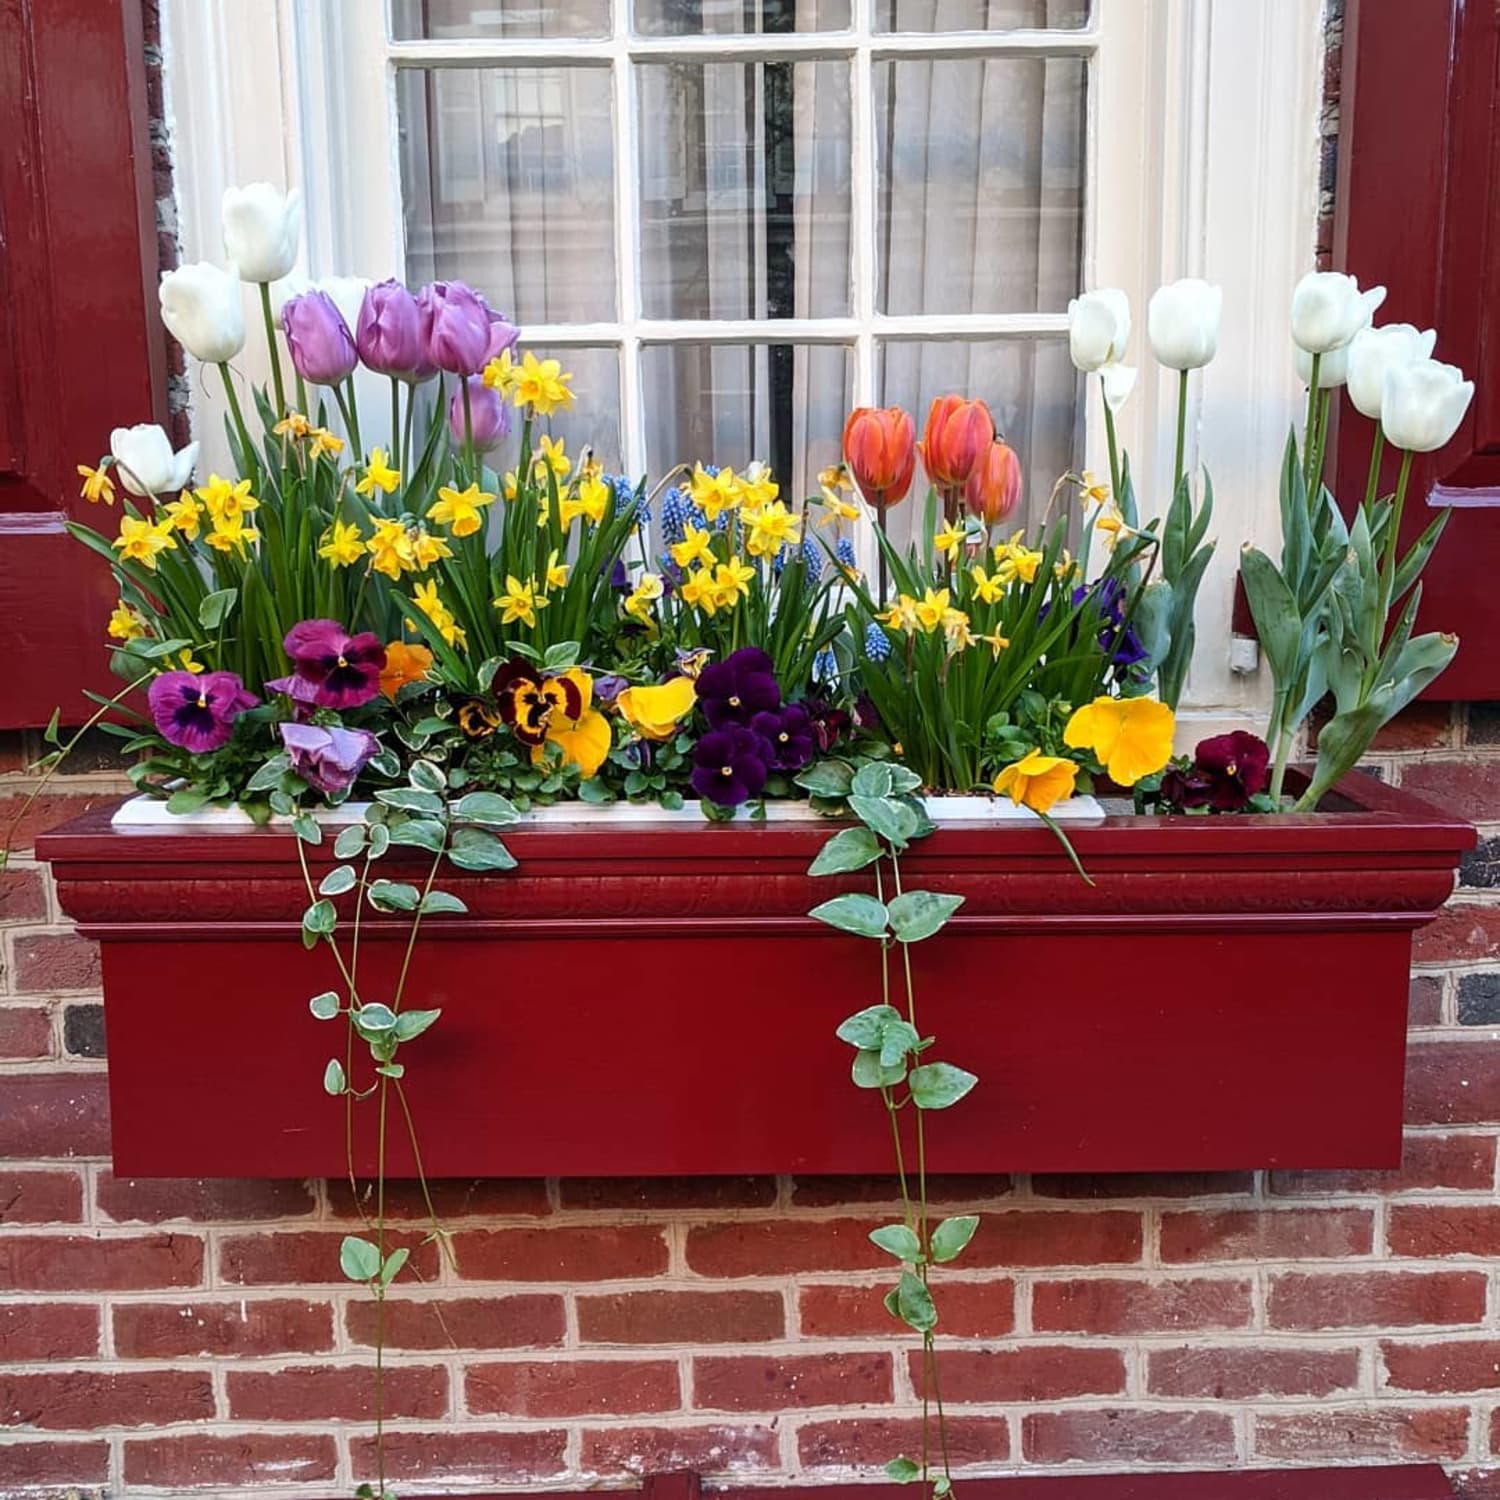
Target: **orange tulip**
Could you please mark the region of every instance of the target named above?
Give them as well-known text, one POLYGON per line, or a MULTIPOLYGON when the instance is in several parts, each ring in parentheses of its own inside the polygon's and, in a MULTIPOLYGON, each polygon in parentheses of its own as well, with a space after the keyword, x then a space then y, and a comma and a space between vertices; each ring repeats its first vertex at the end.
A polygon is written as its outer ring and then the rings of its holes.
POLYGON ((924 467, 931 481, 950 501, 955 499, 996 440, 992 415, 983 400, 968 401, 954 393, 935 399, 931 404, 922 442, 918 445, 924 467))
POLYGON ((904 499, 910 487, 915 467, 915 429, 911 418, 900 406, 883 409, 861 407, 852 411, 847 420, 843 435, 843 454, 849 470, 865 500, 881 512, 904 499))
POLYGON ((964 487, 964 503, 969 512, 992 526, 1006 519, 1016 509, 1021 494, 1022 478, 1019 460, 1014 450, 998 439, 988 449, 974 469, 964 487))

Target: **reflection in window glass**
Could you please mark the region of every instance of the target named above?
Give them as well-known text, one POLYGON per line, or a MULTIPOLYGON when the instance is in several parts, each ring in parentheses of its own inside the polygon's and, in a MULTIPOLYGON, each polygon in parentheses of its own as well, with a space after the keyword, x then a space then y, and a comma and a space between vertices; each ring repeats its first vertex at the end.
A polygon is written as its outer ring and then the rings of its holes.
POLYGON ((681 63, 640 67, 641 278, 643 312, 653 318, 759 318, 847 316, 850 299, 850 70, 843 62, 681 63))
POLYGON ((878 211, 879 308, 891 315, 1062 311, 1077 289, 1081 254, 1085 168, 1085 61, 1072 58, 886 60, 875 67, 876 148, 879 166, 878 211))
MULTIPOLYGON (((585 444, 590 445, 607 472, 618 472, 622 466, 620 378, 620 352, 614 347, 573 347, 545 348, 527 345, 523 338, 522 351, 531 346, 538 358, 557 357, 564 371, 572 373, 573 407, 539 420, 536 429, 564 439, 568 454, 577 461, 585 444)), ((498 467, 515 467, 519 443, 519 423, 515 425, 509 443, 490 460, 498 467)))
POLYGON ((607 321, 615 316, 613 157, 610 78, 607 67, 576 67, 403 70, 397 75, 400 145, 408 279, 414 282, 454 277, 474 283, 498 308, 522 323, 607 321))
POLYGON ((507 37, 595 37, 607 35, 611 28, 610 0, 487 0, 393 0, 391 11, 391 35, 398 40, 449 39, 507 37))
POLYGON ((1088 24, 1089 0, 876 0, 875 30, 903 32, 996 31, 1019 29, 1077 29, 1088 24))
POLYGON ((645 412, 648 467, 655 483, 677 463, 711 462, 740 468, 757 459, 770 464, 789 504, 817 491, 816 476, 821 468, 838 461, 842 427, 851 396, 851 362, 848 349, 839 345, 730 345, 676 344, 648 346, 641 351, 641 382, 649 397, 645 412))
MULTIPOLYGON (((931 401, 949 391, 984 399, 991 409, 998 433, 1018 452, 1026 482, 1013 526, 1033 525, 1040 520, 1057 479, 1076 466, 1082 439, 1078 381, 1064 338, 1012 338, 971 341, 887 342, 880 350, 878 378, 881 405, 902 405, 912 414, 920 435, 931 401)), ((905 541, 919 505, 902 506, 904 530, 898 529, 894 513, 892 532, 905 541)))
POLYGON ((633 0, 633 26, 638 32, 649 35, 756 34, 847 30, 851 23, 850 0, 633 0))

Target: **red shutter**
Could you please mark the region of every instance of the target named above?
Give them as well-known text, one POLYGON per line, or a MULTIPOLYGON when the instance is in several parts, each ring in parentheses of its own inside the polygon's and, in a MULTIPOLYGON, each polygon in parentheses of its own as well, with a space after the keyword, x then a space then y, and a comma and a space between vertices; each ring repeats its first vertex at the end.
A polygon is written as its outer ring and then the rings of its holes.
POLYGON ((111 533, 120 513, 81 501, 75 465, 98 461, 113 426, 163 419, 165 347, 155 313, 156 231, 147 117, 145 58, 139 0, 0 0, 0 105, 6 125, 0 152, 0 727, 41 726, 60 704, 64 723, 79 723, 91 709, 79 694, 84 685, 111 691, 103 629, 114 596, 106 567, 63 531, 65 519, 84 516, 111 533))
MULTIPOLYGON (((1402 321, 1439 330, 1435 357, 1461 366, 1477 385, 1473 406, 1450 446, 1415 463, 1403 535, 1408 543, 1431 518, 1433 502, 1452 504, 1456 510, 1426 574, 1421 627, 1458 632, 1463 642, 1454 663, 1435 685, 1432 695, 1447 699, 1500 699, 1500 589, 1495 582, 1500 565, 1500 0, 1347 0, 1334 265, 1389 291, 1377 321, 1402 321)), ((1341 423, 1336 468, 1342 495, 1362 495, 1369 457, 1370 424, 1352 418, 1341 423)))

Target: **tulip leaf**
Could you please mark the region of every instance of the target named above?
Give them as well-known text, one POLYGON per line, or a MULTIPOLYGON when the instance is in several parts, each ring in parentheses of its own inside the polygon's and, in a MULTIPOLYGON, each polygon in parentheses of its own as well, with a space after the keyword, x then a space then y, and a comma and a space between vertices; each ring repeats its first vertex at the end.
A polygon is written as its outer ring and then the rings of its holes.
POLYGON ((898 941, 909 943, 921 941, 937 933, 963 902, 963 896, 918 890, 906 892, 893 898, 888 907, 891 928, 898 941))
POLYGON ((1270 558, 1256 548, 1248 546, 1242 549, 1240 567, 1246 595, 1256 627, 1257 635, 1278 683, 1290 681, 1296 673, 1303 625, 1292 591, 1270 558))
POLYGON ((886 906, 873 897, 860 893, 846 893, 820 904, 809 913, 811 917, 846 932, 869 938, 882 938, 887 934, 888 914, 886 906))
POLYGON ((953 1065, 942 1063, 924 1064, 910 1072, 908 1081, 913 1101, 920 1109, 931 1110, 948 1108, 966 1095, 978 1081, 975 1075, 953 1065))
POLYGON ((347 1083, 343 1065, 337 1058, 328 1060, 323 1077, 323 1086, 326 1093, 335 1096, 341 1095, 346 1091, 347 1083))
POLYGON ((442 850, 447 840, 447 830, 444 824, 434 819, 420 818, 409 818, 390 827, 390 842, 397 845, 416 847, 435 853, 442 850))
POLYGON ((335 991, 326 991, 310 999, 309 1006, 312 1015, 319 1019, 331 1019, 340 1013, 340 998, 335 991))
POLYGON ((348 892, 356 883, 356 873, 350 864, 340 864, 328 872, 319 883, 318 890, 322 896, 335 896, 348 892))
POLYGON ((883 1064, 878 1050, 862 1049, 856 1052, 851 1069, 851 1077, 857 1087, 868 1089, 892 1087, 900 1083, 906 1075, 904 1063, 888 1066, 883 1064))
POLYGON ((452 863, 463 869, 476 871, 512 869, 517 861, 498 837, 475 828, 461 828, 454 833, 448 855, 452 863))
POLYGON ((978 1215, 965 1215, 944 1219, 934 1230, 931 1236, 931 1253, 934 1261, 944 1263, 953 1261, 970 1242, 979 1224, 978 1215))
POLYGON ((886 1003, 869 1007, 848 1017, 837 1029, 835 1034, 841 1040, 859 1049, 879 1049, 886 1025, 891 1022, 898 1022, 902 1019, 899 1011, 886 1003))
POLYGON ((808 875, 817 876, 852 871, 866 866, 881 857, 882 847, 869 829, 862 825, 844 829, 827 841, 809 868, 808 875))
POLYGON ((451 815, 458 820, 488 827, 503 827, 519 821, 521 814, 509 799, 494 793, 474 792, 461 797, 451 808, 451 815))
POLYGON ((918 1332, 927 1333, 936 1326, 938 1320, 936 1308, 928 1288, 921 1278, 911 1271, 902 1272, 896 1291, 897 1307, 902 1321, 918 1332))
POLYGON ((917 1263, 923 1259, 920 1241, 913 1230, 902 1224, 882 1226, 870 1232, 869 1239, 880 1248, 903 1262, 917 1263))
POLYGON ((361 1282, 370 1281, 381 1273, 381 1258, 379 1249, 376 1245, 357 1236, 350 1235, 343 1238, 340 1250, 340 1267, 346 1277, 352 1281, 361 1282))

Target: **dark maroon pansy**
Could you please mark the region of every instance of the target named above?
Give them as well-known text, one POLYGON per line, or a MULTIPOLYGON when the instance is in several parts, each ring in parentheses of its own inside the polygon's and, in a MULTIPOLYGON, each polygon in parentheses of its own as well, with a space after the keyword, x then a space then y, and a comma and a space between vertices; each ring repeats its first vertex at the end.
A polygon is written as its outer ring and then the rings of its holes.
POLYGON ((1258 737, 1243 730, 1199 741, 1192 766, 1170 771, 1162 778, 1161 795, 1166 803, 1188 810, 1207 808, 1221 812, 1241 811, 1256 796, 1266 791, 1269 785, 1269 747, 1258 737))
MULTIPOLYGON (((295 624, 285 637, 284 648, 302 685, 313 689, 311 702, 318 707, 344 709, 360 706, 378 695, 380 676, 386 664, 386 651, 378 636, 368 631, 351 637, 337 621, 316 618, 295 624)), ((305 692, 293 689, 290 695, 298 702, 308 702, 305 692)))
POLYGON ((747 647, 734 652, 723 661, 704 667, 697 679, 698 700, 709 723, 716 728, 731 724, 748 725, 757 713, 774 711, 780 707, 781 697, 771 658, 759 648, 747 647))
POLYGON ((236 719, 246 710, 257 705, 260 700, 246 690, 239 675, 229 672, 194 673, 173 670, 156 676, 148 690, 148 702, 156 728, 168 742, 196 754, 208 753, 226 745, 232 736, 236 719))

